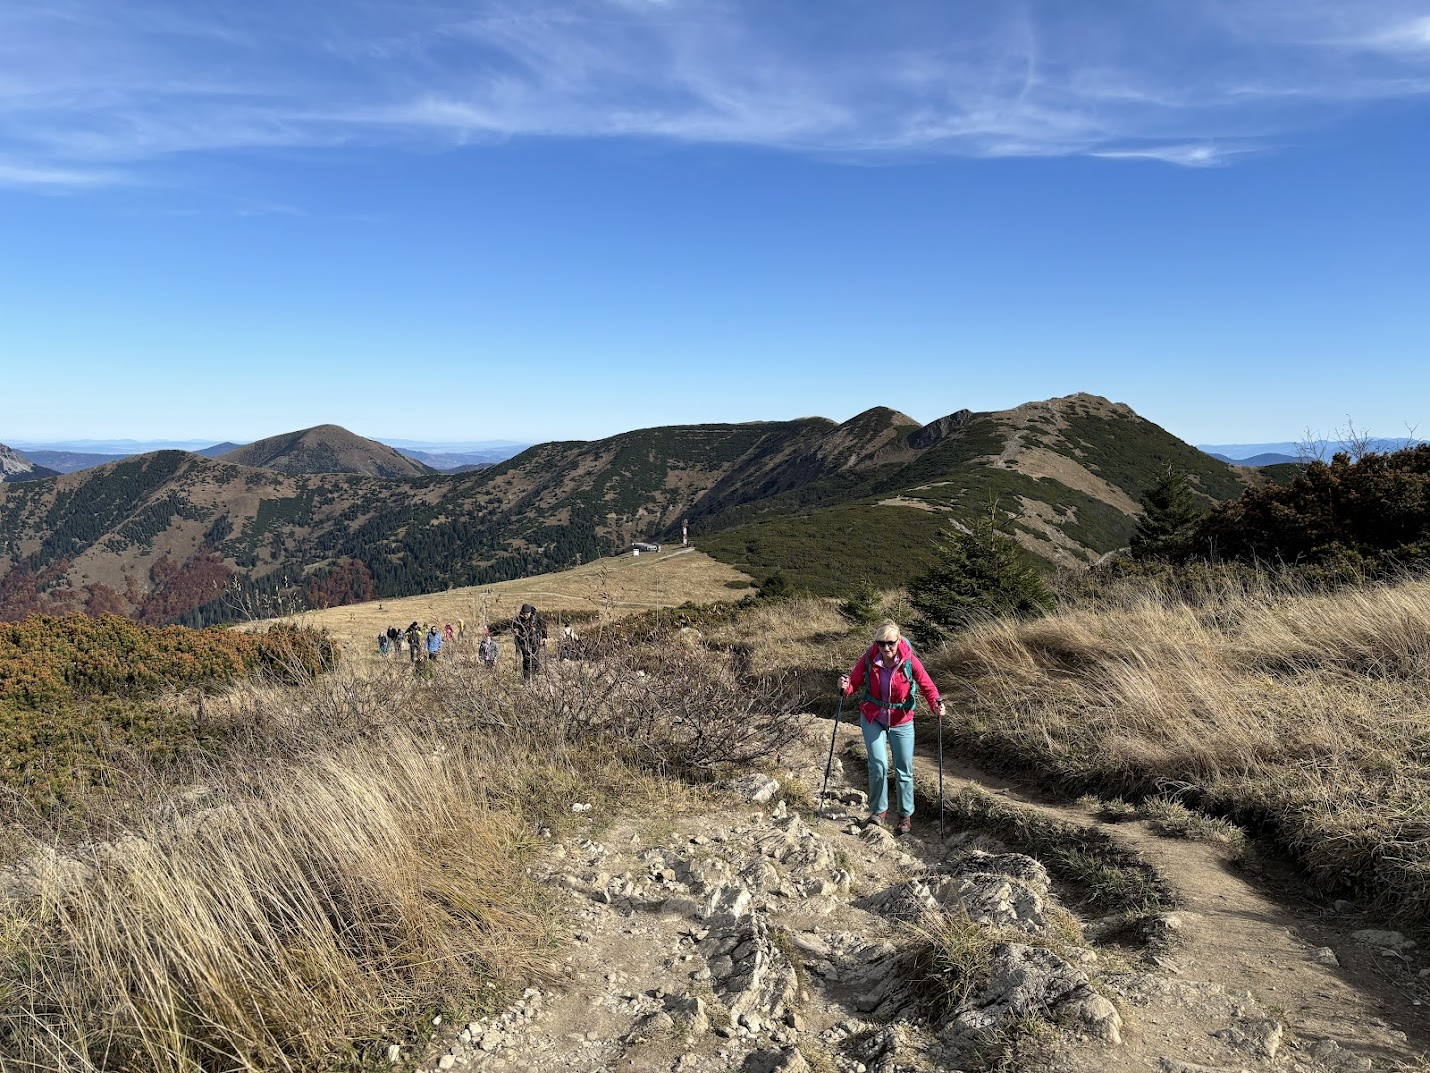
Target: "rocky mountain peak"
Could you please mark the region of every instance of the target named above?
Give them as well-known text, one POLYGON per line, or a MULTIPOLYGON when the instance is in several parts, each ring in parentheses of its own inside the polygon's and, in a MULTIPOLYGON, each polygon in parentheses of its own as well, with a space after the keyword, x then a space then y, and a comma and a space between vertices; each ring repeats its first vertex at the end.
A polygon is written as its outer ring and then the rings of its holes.
POLYGON ((57 471, 38 466, 9 446, 0 443, 0 482, 15 482, 39 479, 57 475, 57 471))

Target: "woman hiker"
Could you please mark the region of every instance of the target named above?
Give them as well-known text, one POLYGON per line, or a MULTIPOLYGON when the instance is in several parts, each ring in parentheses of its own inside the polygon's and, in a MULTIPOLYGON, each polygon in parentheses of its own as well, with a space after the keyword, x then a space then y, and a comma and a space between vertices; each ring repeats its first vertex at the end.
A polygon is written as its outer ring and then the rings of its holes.
POLYGON ((930 709, 941 721, 945 711, 937 688, 895 622, 885 621, 875 632, 873 644, 850 672, 839 678, 840 695, 860 694, 861 728, 868 758, 870 824, 885 823, 888 804, 888 762, 885 748, 892 756, 898 794, 896 834, 909 833, 914 809, 914 790, 912 764, 914 739, 913 716, 920 691, 930 709))

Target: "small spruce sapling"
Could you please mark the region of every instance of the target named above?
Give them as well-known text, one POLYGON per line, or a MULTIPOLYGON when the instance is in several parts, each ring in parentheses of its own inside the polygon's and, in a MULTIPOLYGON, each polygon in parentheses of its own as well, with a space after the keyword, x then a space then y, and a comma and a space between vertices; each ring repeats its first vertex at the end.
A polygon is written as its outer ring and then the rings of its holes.
POLYGON ((784 573, 780 570, 776 570, 768 576, 760 586, 759 591, 760 596, 766 598, 780 598, 792 595, 793 588, 784 573))
POLYGON ((856 625, 870 625, 880 618, 880 594, 868 577, 864 576, 857 581, 852 589, 839 604, 839 611, 844 617, 856 625))
POLYGON ((995 502, 969 533, 950 525, 939 533, 935 546, 937 561, 930 570, 908 582, 909 600, 916 614, 915 630, 927 641, 937 643, 983 619, 1002 616, 1037 617, 1051 609, 1055 599, 1034 565, 1005 529, 1006 523, 995 502))

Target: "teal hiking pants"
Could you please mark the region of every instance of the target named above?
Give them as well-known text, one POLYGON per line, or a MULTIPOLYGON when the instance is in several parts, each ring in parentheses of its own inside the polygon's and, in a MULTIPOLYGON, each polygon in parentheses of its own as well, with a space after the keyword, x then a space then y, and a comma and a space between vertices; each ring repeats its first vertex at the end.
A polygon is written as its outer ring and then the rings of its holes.
POLYGON ((914 726, 912 721, 897 726, 887 727, 860 717, 861 727, 868 758, 869 809, 872 816, 888 809, 888 792, 889 754, 891 756, 898 796, 898 816, 912 816, 914 812, 913 758, 914 726))

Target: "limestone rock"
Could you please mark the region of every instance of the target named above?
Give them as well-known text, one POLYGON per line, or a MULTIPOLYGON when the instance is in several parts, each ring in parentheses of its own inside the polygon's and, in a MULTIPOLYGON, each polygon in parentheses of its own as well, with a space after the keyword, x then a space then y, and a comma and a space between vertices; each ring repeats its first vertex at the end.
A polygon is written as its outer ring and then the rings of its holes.
POLYGON ((1320 947, 1313 952, 1312 956, 1312 960, 1319 964, 1335 967, 1340 965, 1339 958, 1333 949, 1329 947, 1320 947))
POLYGON ((675 1019, 668 1013, 663 1010, 646 1015, 638 1020, 626 1037, 627 1043, 639 1043, 666 1037, 674 1033, 676 1026, 675 1019))
POLYGON ((1275 1057, 1280 1047, 1284 1033, 1282 1025, 1277 1021, 1269 1019, 1253 1019, 1216 1031, 1212 1035, 1233 1047, 1256 1058, 1270 1059, 1275 1057))
POLYGON ((666 1001, 666 1010, 678 1024, 683 1023, 689 1034, 698 1037, 708 1032, 710 1026, 708 1013, 705 1002, 697 996, 670 996, 666 1001))
POLYGON ((710 891, 701 913, 704 919, 713 923, 729 923, 737 921, 746 915, 751 908, 752 898, 750 890, 742 884, 721 884, 710 891))
POLYGON ((758 773, 754 773, 726 782, 726 788, 753 802, 761 804, 767 803, 779 792, 780 784, 770 776, 758 773))
POLYGON ((926 882, 916 878, 895 885, 869 898, 865 903, 866 908, 883 916, 905 921, 915 921, 926 915, 940 913, 943 907, 939 899, 934 896, 926 882))
POLYGON ((714 989, 734 1016, 757 1012, 773 1018, 779 1017, 798 991, 797 977, 793 965, 773 941, 768 923, 763 913, 751 913, 729 924, 721 931, 714 931, 699 945, 712 972, 714 989))
POLYGON ((1406 938, 1402 933, 1396 931, 1377 929, 1363 929, 1351 933, 1350 938, 1366 945, 1395 950, 1409 949, 1416 945, 1414 941, 1406 938))
POLYGON ((1030 1014, 1045 1014, 1066 1001, 1082 997, 1087 983, 1086 974, 1049 949, 1005 942, 992 951, 993 971, 973 1001, 953 1018, 945 1032, 946 1038, 984 1037, 994 1033, 1009 1019, 1030 1014))
POLYGON ((1062 1006, 1059 1012, 1075 1021, 1090 1036, 1112 1046, 1122 1045, 1120 1031, 1122 1019, 1115 1005, 1102 995, 1090 991, 1086 995, 1069 1001, 1062 1006))
POLYGON ((810 1073, 811 1068, 808 1062, 796 1047, 778 1051, 762 1051, 751 1055, 743 1069, 755 1073, 810 1073))

